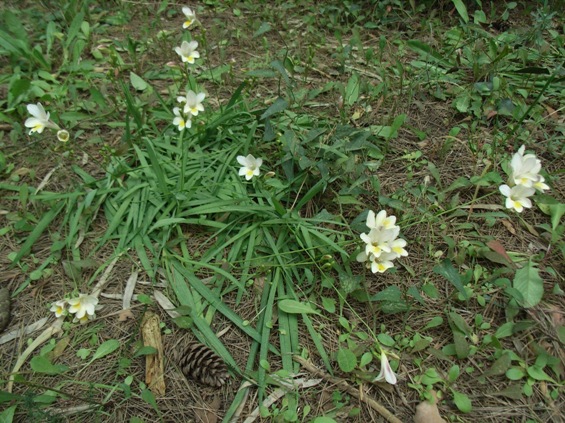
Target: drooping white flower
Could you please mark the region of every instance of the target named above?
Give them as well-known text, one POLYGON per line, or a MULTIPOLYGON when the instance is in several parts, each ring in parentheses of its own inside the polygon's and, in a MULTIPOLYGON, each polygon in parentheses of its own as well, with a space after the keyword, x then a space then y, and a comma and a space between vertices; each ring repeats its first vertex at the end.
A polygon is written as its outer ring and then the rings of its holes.
POLYGON ((524 154, 525 150, 524 144, 513 156, 510 163, 510 181, 511 185, 522 185, 526 187, 531 187, 538 179, 538 174, 541 169, 541 161, 533 154, 524 154))
POLYGON ((183 41, 180 47, 175 47, 175 52, 181 56, 182 61, 190 64, 194 64, 196 58, 199 58, 200 56, 199 52, 195 50, 198 48, 198 42, 194 41, 186 42, 188 41, 183 41))
POLYGON ((69 308, 69 313, 74 314, 76 319, 81 320, 86 316, 94 316, 96 307, 99 301, 97 297, 91 295, 85 294, 79 294, 78 298, 73 298, 68 300, 69 308))
POLYGON ((42 133, 46 127, 50 127, 56 129, 60 129, 56 124, 50 121, 50 115, 48 111, 47 113, 41 103, 35 104, 28 104, 27 107, 28 112, 33 116, 26 119, 24 125, 30 129, 30 136, 33 132, 42 133))
POLYGON ((182 11, 185 16, 185 21, 183 24, 183 28, 185 29, 189 27, 193 24, 196 19, 195 13, 191 8, 187 7, 182 7, 182 11))
POLYGON ((67 314, 67 308, 66 310, 67 302, 64 300, 58 300, 60 301, 53 302, 51 305, 50 311, 55 313, 56 318, 58 318, 67 314))
POLYGON ((384 351, 381 351, 381 369, 379 373, 373 381, 382 381, 383 379, 388 383, 394 385, 397 383, 397 377, 391 367, 387 357, 384 351))
POLYGON ((254 176, 258 176, 260 173, 260 167, 263 162, 263 158, 256 158, 250 154, 246 156, 237 156, 238 163, 242 166, 239 170, 239 176, 245 176, 246 180, 251 180, 254 176))
POLYGON ((192 123, 190 119, 186 120, 182 115, 179 108, 177 107, 176 107, 172 109, 175 116, 173 120, 173 123, 178 129, 180 131, 184 130, 186 128, 191 128, 192 123))
POLYGON ((185 103, 183 111, 186 114, 190 114, 194 116, 197 116, 199 112, 204 111, 204 107, 202 103, 205 98, 205 93, 202 92, 197 94, 193 91, 189 90, 186 97, 181 96, 177 97, 177 101, 181 103, 185 103))
POLYGON ((523 185, 516 185, 511 188, 507 185, 501 185, 499 188, 500 192, 507 198, 505 204, 507 209, 513 209, 517 212, 522 212, 524 208, 531 208, 532 206, 531 200, 528 198, 535 193, 535 189, 531 187, 527 187, 523 185))
POLYGON ((370 210, 368 214, 366 224, 369 229, 376 229, 380 228, 389 229, 395 227, 396 217, 392 215, 388 217, 386 211, 382 209, 376 216, 374 211, 370 210))

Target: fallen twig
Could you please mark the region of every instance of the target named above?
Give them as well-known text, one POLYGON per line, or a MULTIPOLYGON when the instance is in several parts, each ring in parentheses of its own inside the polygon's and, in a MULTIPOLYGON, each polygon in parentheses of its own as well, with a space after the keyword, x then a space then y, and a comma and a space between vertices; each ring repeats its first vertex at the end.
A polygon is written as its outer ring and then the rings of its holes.
POLYGON ((381 404, 375 400, 365 395, 361 396, 358 390, 348 384, 346 380, 332 376, 322 370, 317 368, 311 363, 299 356, 293 356, 294 360, 299 363, 310 372, 317 376, 321 377, 325 380, 334 384, 352 396, 358 399, 366 404, 376 411, 389 422, 394 423, 402 423, 402 421, 396 417, 381 404))

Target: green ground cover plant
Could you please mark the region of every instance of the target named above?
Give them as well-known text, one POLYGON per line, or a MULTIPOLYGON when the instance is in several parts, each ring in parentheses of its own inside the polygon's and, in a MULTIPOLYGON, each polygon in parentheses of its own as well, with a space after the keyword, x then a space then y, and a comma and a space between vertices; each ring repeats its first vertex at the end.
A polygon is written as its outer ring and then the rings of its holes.
POLYGON ((424 1, 266 2, 209 0, 193 3, 62 0, 54 2, 6 2, 0 9, 0 83, 3 107, 0 113, 0 288, 9 290, 11 318, 0 338, 0 421, 266 421, 295 422, 383 421, 542 422, 564 419, 565 318, 564 159, 564 15, 557 2, 424 1), (194 367, 206 372, 220 363, 227 366, 230 381, 210 387, 184 376, 178 360, 195 341, 203 345, 194 367), (147 342, 147 315, 159 315, 158 346, 147 342))

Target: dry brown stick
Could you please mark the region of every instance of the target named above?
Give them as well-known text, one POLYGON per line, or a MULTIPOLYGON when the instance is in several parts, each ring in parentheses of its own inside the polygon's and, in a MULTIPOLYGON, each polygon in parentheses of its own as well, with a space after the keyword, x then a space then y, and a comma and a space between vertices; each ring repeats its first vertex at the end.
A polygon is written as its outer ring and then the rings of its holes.
POLYGON ((375 400, 367 396, 361 396, 358 390, 348 384, 346 380, 332 376, 322 370, 317 368, 311 363, 299 356, 293 356, 293 359, 299 363, 310 372, 336 385, 347 393, 365 403, 377 412, 389 422, 394 423, 402 423, 402 421, 396 417, 381 404, 375 400))

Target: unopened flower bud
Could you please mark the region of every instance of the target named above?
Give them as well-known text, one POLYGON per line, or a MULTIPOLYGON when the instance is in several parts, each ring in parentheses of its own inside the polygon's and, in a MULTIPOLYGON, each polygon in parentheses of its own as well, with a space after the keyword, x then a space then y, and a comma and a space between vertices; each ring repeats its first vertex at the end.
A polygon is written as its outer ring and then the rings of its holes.
POLYGON ((57 137, 59 141, 67 143, 66 142, 69 140, 70 136, 69 132, 66 130, 62 129, 57 132, 57 137))

